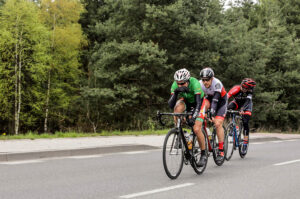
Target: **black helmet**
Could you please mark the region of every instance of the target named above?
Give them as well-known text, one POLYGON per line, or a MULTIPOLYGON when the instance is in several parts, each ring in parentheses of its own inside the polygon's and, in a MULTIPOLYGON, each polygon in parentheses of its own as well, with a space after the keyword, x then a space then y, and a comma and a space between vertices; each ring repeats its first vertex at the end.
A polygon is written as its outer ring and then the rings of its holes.
POLYGON ((208 67, 203 69, 200 71, 200 77, 203 78, 209 78, 209 79, 213 77, 214 77, 214 73, 212 69, 208 67))

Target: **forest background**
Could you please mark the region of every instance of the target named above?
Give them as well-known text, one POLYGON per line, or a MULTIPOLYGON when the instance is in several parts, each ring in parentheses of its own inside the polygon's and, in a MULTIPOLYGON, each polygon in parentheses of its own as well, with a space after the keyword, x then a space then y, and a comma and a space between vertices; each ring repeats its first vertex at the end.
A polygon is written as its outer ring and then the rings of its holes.
POLYGON ((216 77, 222 81, 227 91, 246 77, 252 77, 257 83, 255 90, 253 115, 250 126, 253 131, 262 130, 299 131, 300 121, 300 0, 259 0, 254 3, 250 0, 235 0, 230 8, 224 9, 224 1, 220 0, 6 0, 0 0, 0 133, 17 134, 31 131, 40 133, 61 131, 92 132, 100 132, 104 130, 142 130, 159 128, 155 120, 156 110, 171 111, 168 107, 167 102, 170 96, 170 89, 175 71, 181 68, 186 68, 191 71, 193 77, 199 78, 200 69, 210 66, 215 72, 216 77))

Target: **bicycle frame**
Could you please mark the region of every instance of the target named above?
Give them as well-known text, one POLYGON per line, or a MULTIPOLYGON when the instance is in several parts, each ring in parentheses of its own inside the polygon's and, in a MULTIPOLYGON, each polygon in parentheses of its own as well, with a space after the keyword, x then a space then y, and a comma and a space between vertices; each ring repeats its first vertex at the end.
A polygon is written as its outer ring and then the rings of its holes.
MULTIPOLYGON (((236 122, 236 117, 239 117, 234 113, 232 113, 232 122, 233 126, 234 138, 234 143, 235 149, 237 146, 238 148, 240 144, 239 142, 239 138, 238 140, 239 135, 237 131, 236 126, 237 125, 236 122)), ((239 133, 241 133, 240 131, 239 133)))
MULTIPOLYGON (((188 144, 185 138, 182 127, 181 123, 184 117, 191 115, 193 114, 191 113, 160 113, 158 110, 157 114, 159 122, 164 126, 165 124, 162 122, 161 117, 163 115, 169 115, 177 117, 176 129, 178 129, 178 131, 182 139, 183 145, 184 143, 185 151, 187 151, 189 152, 185 154, 185 156, 189 161, 191 157, 190 150, 188 147, 188 144)), ((191 132, 192 132, 194 136, 194 133, 193 128, 191 128, 191 132)))
POLYGON ((203 124, 204 126, 203 130, 204 130, 203 134, 204 132, 206 136, 208 141, 207 144, 208 142, 208 148, 209 152, 212 152, 213 150, 210 139, 209 138, 208 134, 206 130, 207 126, 207 119, 205 119, 203 124))

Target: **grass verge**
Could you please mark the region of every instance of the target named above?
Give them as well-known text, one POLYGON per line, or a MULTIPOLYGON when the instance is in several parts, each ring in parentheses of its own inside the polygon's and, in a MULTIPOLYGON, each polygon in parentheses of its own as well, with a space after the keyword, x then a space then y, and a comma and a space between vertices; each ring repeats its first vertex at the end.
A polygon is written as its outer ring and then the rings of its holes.
POLYGON ((13 135, 9 135, 1 134, 0 136, 0 140, 22 139, 30 139, 35 140, 33 139, 53 138, 67 138, 86 137, 107 136, 119 136, 130 135, 134 136, 147 135, 162 135, 166 134, 169 130, 155 130, 157 131, 151 130, 146 130, 142 131, 104 131, 100 133, 92 133, 72 132, 56 132, 53 134, 46 134, 48 133, 39 134, 36 132, 29 132, 25 134, 13 135))

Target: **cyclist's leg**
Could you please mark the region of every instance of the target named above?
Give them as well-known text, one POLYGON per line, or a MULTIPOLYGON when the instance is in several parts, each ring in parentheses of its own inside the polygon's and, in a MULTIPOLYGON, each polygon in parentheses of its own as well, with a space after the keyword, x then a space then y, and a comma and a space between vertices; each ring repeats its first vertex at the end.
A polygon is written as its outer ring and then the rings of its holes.
MULTIPOLYGON (((183 99, 184 98, 180 99, 176 102, 176 104, 174 108, 174 113, 183 113, 186 109, 186 105, 183 99)), ((174 119, 175 124, 177 123, 177 119, 175 116, 174 119)))
POLYGON ((225 155, 222 153, 224 149, 224 134, 223 123, 226 115, 227 109, 227 100, 226 98, 221 101, 218 107, 216 116, 214 120, 215 128, 216 126, 217 135, 219 143, 219 149, 221 152, 221 156, 225 155))
POLYGON ((205 99, 204 98, 200 109, 200 110, 199 114, 195 122, 195 124, 193 128, 194 131, 197 136, 197 137, 201 150, 205 150, 205 140, 204 140, 205 138, 202 131, 202 126, 204 119, 204 118, 206 107, 207 100, 205 99))
POLYGON ((228 110, 237 110, 238 109, 238 105, 234 100, 230 102, 227 107, 228 110))
POLYGON ((253 105, 252 100, 245 109, 244 111, 244 115, 242 117, 242 121, 244 129, 244 141, 247 141, 248 143, 249 131, 249 121, 251 117, 252 113, 252 107, 253 105))

